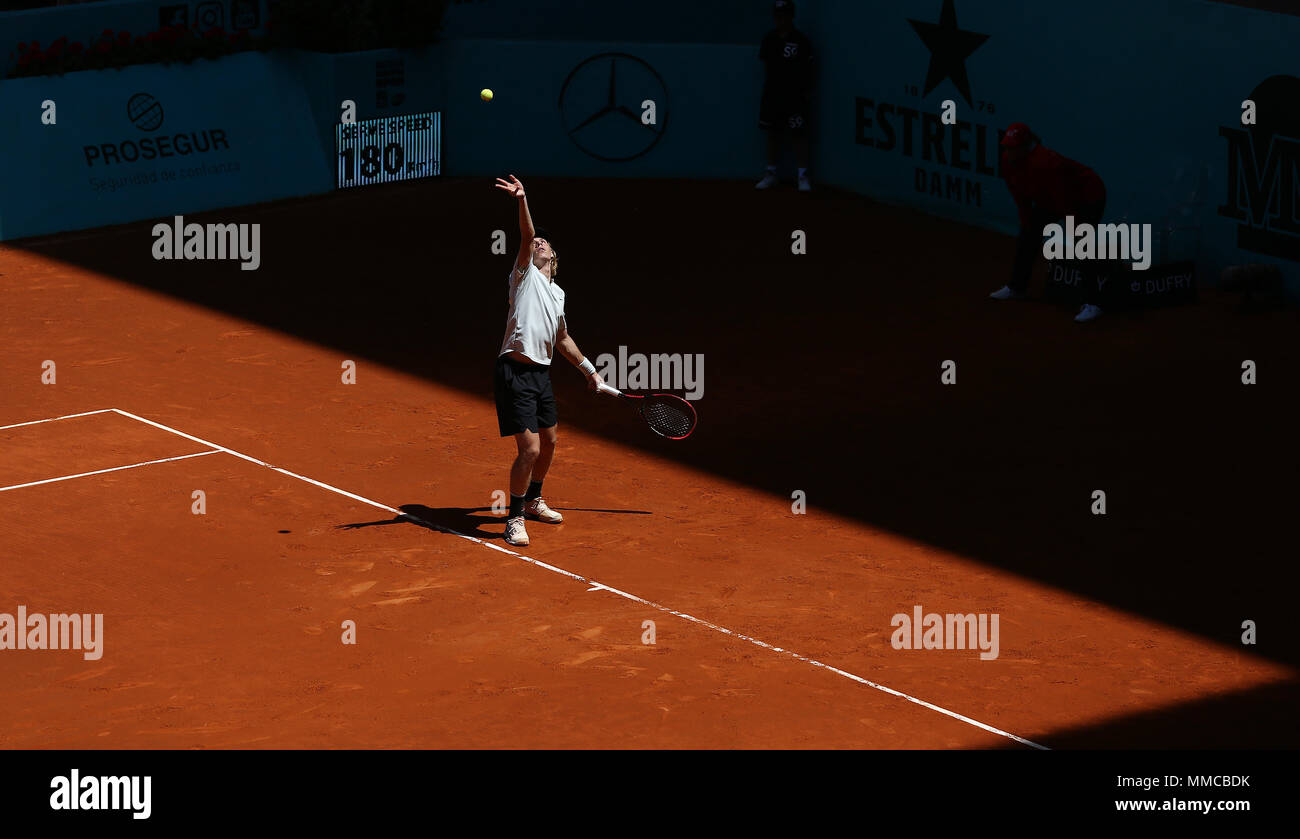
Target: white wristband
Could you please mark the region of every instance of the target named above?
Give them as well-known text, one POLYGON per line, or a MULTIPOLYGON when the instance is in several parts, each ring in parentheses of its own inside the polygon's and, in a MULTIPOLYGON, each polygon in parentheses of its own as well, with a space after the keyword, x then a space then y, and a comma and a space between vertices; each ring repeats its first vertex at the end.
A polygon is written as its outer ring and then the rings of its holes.
POLYGON ((588 359, 584 358, 578 365, 578 368, 588 377, 592 376, 596 371, 594 364, 588 359))

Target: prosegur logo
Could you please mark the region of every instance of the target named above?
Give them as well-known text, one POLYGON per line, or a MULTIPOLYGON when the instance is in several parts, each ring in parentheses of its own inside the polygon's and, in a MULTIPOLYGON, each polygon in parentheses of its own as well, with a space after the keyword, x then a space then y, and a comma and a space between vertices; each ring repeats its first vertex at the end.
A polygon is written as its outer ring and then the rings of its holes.
POLYGON ((970 106, 965 112, 995 118, 996 108, 994 102, 974 98, 965 62, 991 35, 962 29, 958 24, 954 0, 944 0, 938 22, 908 19, 921 44, 930 53, 923 87, 905 83, 904 91, 915 103, 883 101, 861 96, 855 97, 855 143, 879 152, 895 153, 920 161, 914 168, 914 188, 919 194, 981 208, 984 182, 961 174, 968 173, 995 178, 999 173, 999 145, 1001 131, 991 124, 959 119, 955 125, 943 125, 935 107, 930 111, 923 100, 949 81, 970 106))
POLYGON ((572 70, 561 87, 558 106, 565 131, 570 140, 588 155, 602 161, 623 162, 635 159, 647 153, 658 143, 667 127, 669 106, 667 86, 656 70, 642 59, 623 53, 603 53, 585 59, 572 70), (653 114, 653 120, 647 121, 646 114, 653 114))
MULTIPOLYGON (((229 150, 230 144, 223 129, 213 128, 166 135, 84 145, 83 154, 88 168, 103 167, 154 159, 205 153, 210 151, 229 150)), ((126 117, 139 131, 152 132, 157 130, 163 125, 164 111, 161 103, 149 93, 136 93, 129 97, 126 104, 126 117)))
POLYGON ((135 126, 143 131, 153 131, 161 126, 164 116, 162 105, 151 95, 147 93, 137 93, 130 97, 127 104, 127 113, 130 120, 135 126))
POLYGON ((1300 218, 1297 214, 1297 195, 1300 188, 1296 170, 1300 165, 1300 116, 1294 104, 1300 99, 1300 78, 1278 74, 1267 79, 1254 88, 1249 97, 1257 106, 1257 122, 1251 126, 1220 126, 1219 135, 1227 140, 1226 187, 1225 203, 1217 208, 1220 216, 1238 221, 1237 246, 1244 250, 1300 262, 1300 218))

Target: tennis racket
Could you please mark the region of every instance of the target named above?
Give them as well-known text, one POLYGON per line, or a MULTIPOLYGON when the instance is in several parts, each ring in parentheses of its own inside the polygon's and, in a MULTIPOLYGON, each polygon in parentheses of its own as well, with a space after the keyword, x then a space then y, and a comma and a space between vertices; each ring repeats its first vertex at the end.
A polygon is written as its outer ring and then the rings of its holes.
POLYGON ((697 423, 697 416, 695 410, 685 399, 669 394, 658 393, 647 395, 635 395, 625 393, 604 383, 597 386, 600 391, 619 398, 634 401, 642 417, 652 431, 668 439, 677 440, 684 439, 692 433, 697 423))

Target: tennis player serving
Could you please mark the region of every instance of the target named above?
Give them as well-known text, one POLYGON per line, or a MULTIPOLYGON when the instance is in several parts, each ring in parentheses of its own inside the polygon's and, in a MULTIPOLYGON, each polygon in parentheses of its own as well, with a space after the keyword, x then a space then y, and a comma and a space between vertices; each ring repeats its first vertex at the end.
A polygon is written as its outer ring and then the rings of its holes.
POLYGON ((557 525, 564 517, 549 507, 541 495, 543 482, 553 462, 557 436, 557 408, 550 378, 550 365, 556 351, 584 372, 593 391, 603 383, 593 364, 582 355, 567 329, 564 291, 554 282, 559 260, 548 235, 539 235, 532 221, 523 184, 512 174, 508 180, 497 178, 496 187, 517 199, 521 244, 509 281, 509 310, 504 339, 495 365, 494 386, 496 407, 501 437, 514 436, 518 450, 510 472, 510 508, 504 540, 515 547, 529 545, 524 517, 557 525))

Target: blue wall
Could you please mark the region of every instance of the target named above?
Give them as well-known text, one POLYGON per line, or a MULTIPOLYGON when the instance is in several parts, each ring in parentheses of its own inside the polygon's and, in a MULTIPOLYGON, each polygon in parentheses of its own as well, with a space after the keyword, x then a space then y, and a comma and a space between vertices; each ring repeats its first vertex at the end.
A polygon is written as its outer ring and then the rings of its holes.
POLYGON ((762 139, 754 124, 758 101, 755 49, 749 46, 574 43, 464 40, 417 51, 379 50, 338 56, 303 52, 248 53, 186 65, 146 66, 0 81, 0 156, 22 162, 0 193, 0 240, 330 191, 333 187, 334 132, 345 98, 356 102, 358 120, 439 109, 443 113, 445 174, 492 177, 506 172, 597 177, 750 177, 761 167, 762 139), (128 142, 214 128, 222 130, 231 148, 150 160, 108 162, 101 156, 87 160, 85 147, 128 142), (128 118, 128 102, 138 92, 154 97, 164 110, 164 126, 148 130, 128 118), (576 127, 607 104, 611 64, 616 75, 619 100, 633 115, 611 112, 580 128, 576 127), (203 162, 232 168, 197 179, 163 177, 203 162), (41 124, 41 102, 48 99, 57 104, 57 125, 41 124), (647 126, 639 120, 643 101, 655 100, 656 124, 647 126), (495 100, 485 104, 477 94, 484 86, 494 89, 495 100))
POLYGON ((333 130, 343 99, 356 102, 358 120, 438 109, 443 114, 445 174, 456 176, 497 176, 506 168, 521 173, 591 177, 751 177, 762 170, 763 140, 756 128, 758 100, 756 47, 751 46, 688 44, 595 44, 583 42, 468 40, 449 41, 421 51, 380 50, 335 56, 304 53, 289 54, 284 60, 308 91, 324 147, 332 154, 333 130), (633 111, 635 119, 614 111, 578 128, 607 104, 611 64, 615 74, 619 102, 633 111), (643 101, 655 100, 656 124, 648 126, 640 122, 643 101), (484 87, 494 90, 493 102, 483 103, 478 94, 484 87))
POLYGON ((442 27, 446 39, 548 40, 623 43, 694 43, 755 44, 759 35, 772 25, 770 0, 656 0, 652 2, 629 2, 625 0, 456 0, 448 5, 442 27))
POLYGON ((217 60, 167 67, 148 65, 51 77, 10 80, 0 84, 0 158, 11 162, 0 197, 0 240, 70 230, 329 191, 333 184, 332 159, 322 147, 306 93, 282 59, 258 53, 245 53, 217 60), (136 94, 148 94, 161 109, 161 124, 154 127, 145 116, 133 123, 127 105, 136 94), (42 102, 50 99, 57 105, 57 124, 41 124, 42 102), (153 146, 155 158, 146 160, 146 141, 153 146), (116 153, 116 161, 109 159, 107 145, 116 153))
POLYGON ((590 177, 747 177, 761 172, 763 144, 755 123, 759 99, 757 47, 708 44, 605 44, 562 42, 448 41, 444 46, 446 88, 444 149, 449 175, 497 175, 506 167, 512 172, 590 177), (613 111, 579 126, 606 106, 612 66, 619 104, 633 110, 635 118, 613 111), (643 101, 655 100, 656 124, 648 127, 640 122, 643 101), (480 102, 477 92, 485 86, 495 90, 491 104, 480 102))
MULTIPOLYGON (((1278 74, 1300 77, 1300 19, 1196 0, 1092 0, 1088 4, 959 0, 954 5, 958 29, 988 37, 964 60, 970 102, 950 78, 924 93, 931 53, 908 19, 938 25, 944 0, 898 0, 887 5, 841 0, 805 2, 801 23, 821 49, 815 167, 820 180, 1002 232, 1014 231, 1016 215, 1007 190, 996 176, 954 166, 951 157, 954 128, 939 126, 946 160, 925 159, 920 116, 914 117, 914 146, 909 155, 902 142, 902 109, 936 115, 944 99, 954 99, 971 145, 982 128, 991 143, 998 129, 1014 121, 1028 122, 1049 146, 1094 168, 1107 183, 1109 219, 1200 229, 1202 269, 1242 262, 1273 262, 1289 266, 1292 291, 1298 287, 1294 261, 1236 247, 1238 222, 1218 212, 1228 202, 1229 145, 1219 129, 1240 130, 1240 105, 1263 80, 1278 74), (881 118, 899 134, 897 144, 889 149, 881 118), (859 109, 868 100, 871 125, 863 125, 859 109)), ((1274 125, 1288 124, 1291 138, 1300 134, 1300 85, 1294 85, 1289 99, 1277 95, 1261 105, 1274 125)), ((1185 230, 1166 241, 1165 254, 1174 258, 1195 250, 1195 231, 1185 230)), ((1300 240, 1272 230, 1267 234, 1284 250, 1300 240)), ((1267 150, 1265 116, 1255 131, 1267 150)))
MULTIPOLYGON (((0 239, 192 209, 253 202, 332 188, 333 130, 343 98, 357 102, 359 119, 432 110, 443 111, 444 170, 448 175, 491 176, 506 170, 556 176, 754 178, 762 166, 764 142, 755 125, 761 76, 756 43, 770 22, 766 0, 723 0, 719 7, 670 0, 651 6, 480 0, 450 6, 442 44, 422 51, 377 51, 337 56, 302 53, 241 56, 183 67, 154 67, 0 82, 0 149, 7 159, 39 162, 20 169, 15 181, 26 192, 37 188, 37 172, 54 181, 42 185, 50 206, 29 219, 31 204, 0 193, 0 239), (124 116, 127 96, 142 89, 166 101, 169 126, 217 123, 239 127, 242 178, 209 178, 202 193, 162 187, 111 194, 88 192, 81 145, 142 134, 124 116), (60 126, 41 127, 35 105, 44 97, 60 99, 60 126), (656 100, 657 124, 645 127, 638 121, 644 99, 656 100), (615 74, 618 110, 603 115, 612 67, 615 74), (483 86, 496 91, 492 104, 477 98, 483 86), (691 35, 666 42, 683 25, 691 35)), ((1094 0, 1084 5, 1013 0, 802 0, 798 21, 817 46, 814 180, 998 231, 1015 230, 1015 207, 994 168, 998 130, 1013 121, 1029 122, 1049 146, 1096 169, 1108 185, 1107 218, 1176 229, 1161 245, 1167 258, 1199 258, 1205 279, 1225 263, 1283 263, 1293 293, 1300 292, 1300 228, 1279 214, 1295 213, 1300 112, 1300 18, 1198 0, 1094 0), (932 52, 918 31, 939 31, 949 7, 966 46, 926 92, 932 52), (1261 123, 1242 134, 1240 102, 1253 94, 1259 101, 1261 123), (957 102, 960 127, 943 126, 934 118, 945 98, 957 102), (1245 149, 1255 152, 1260 172, 1246 164, 1245 149), (968 91, 955 84, 964 68, 968 91)))

